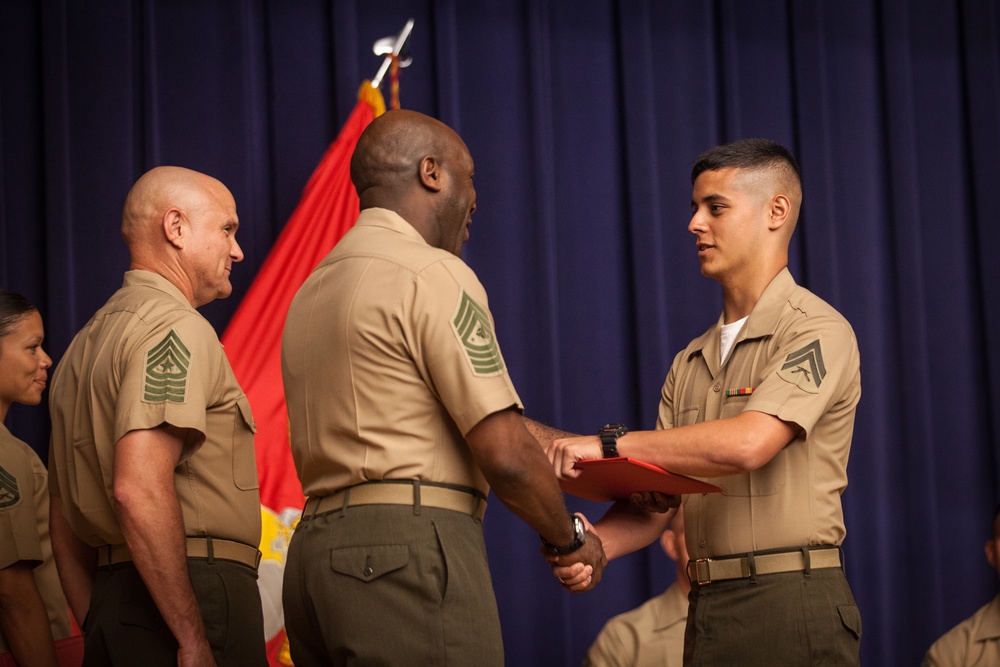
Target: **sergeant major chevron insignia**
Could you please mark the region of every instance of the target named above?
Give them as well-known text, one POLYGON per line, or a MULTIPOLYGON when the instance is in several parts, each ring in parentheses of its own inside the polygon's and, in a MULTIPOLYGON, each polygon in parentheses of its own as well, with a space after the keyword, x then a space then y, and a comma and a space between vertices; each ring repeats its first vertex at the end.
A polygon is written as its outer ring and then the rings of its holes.
POLYGON ((482 376, 496 375, 504 370, 504 363, 494 335, 488 312, 463 290, 458 306, 452 321, 452 327, 462 346, 474 374, 482 376))
POLYGON ((821 347, 820 340, 817 339, 811 343, 787 355, 779 372, 779 376, 802 389, 811 393, 817 392, 827 374, 821 347))
POLYGON ((18 503, 21 497, 16 477, 0 466, 0 508, 12 507, 18 503))
POLYGON ((175 403, 185 403, 186 383, 190 361, 190 353, 177 333, 172 328, 161 342, 147 352, 144 397, 145 401, 156 403, 170 402, 175 403))

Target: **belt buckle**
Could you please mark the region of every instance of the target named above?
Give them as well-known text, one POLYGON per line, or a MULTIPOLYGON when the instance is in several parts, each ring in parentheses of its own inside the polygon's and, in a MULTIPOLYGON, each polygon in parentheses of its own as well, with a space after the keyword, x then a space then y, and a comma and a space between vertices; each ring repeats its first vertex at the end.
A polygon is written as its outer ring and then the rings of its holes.
POLYGON ((690 569, 689 572, 689 578, 700 586, 709 585, 712 581, 709 575, 709 564, 711 560, 710 558, 702 558, 690 562, 688 566, 693 566, 693 571, 696 577, 690 577, 690 569), (704 577, 701 576, 702 565, 704 565, 704 577))

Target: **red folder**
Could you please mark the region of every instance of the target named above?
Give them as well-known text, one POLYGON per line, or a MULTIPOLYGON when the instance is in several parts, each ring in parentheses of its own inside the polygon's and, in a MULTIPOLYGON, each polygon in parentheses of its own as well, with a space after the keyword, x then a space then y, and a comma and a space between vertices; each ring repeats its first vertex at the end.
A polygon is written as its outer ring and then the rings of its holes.
POLYGON ((578 461, 573 467, 582 472, 578 477, 561 481, 562 491, 589 500, 602 502, 627 499, 633 492, 652 491, 673 495, 698 493, 721 492, 721 488, 715 485, 682 475, 671 473, 654 465, 625 457, 578 461))

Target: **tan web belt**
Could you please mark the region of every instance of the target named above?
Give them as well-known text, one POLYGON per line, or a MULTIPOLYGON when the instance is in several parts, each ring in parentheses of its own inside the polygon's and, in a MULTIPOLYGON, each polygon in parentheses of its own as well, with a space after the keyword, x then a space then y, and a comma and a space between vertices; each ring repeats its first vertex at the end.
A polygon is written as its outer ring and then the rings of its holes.
POLYGON ((753 576, 779 573, 808 571, 812 569, 839 568, 842 564, 840 549, 835 547, 811 547, 772 553, 759 553, 719 558, 707 558, 690 561, 687 568, 688 576, 691 581, 701 586, 720 581, 749 578, 753 576))
POLYGON ((319 514, 337 510, 344 510, 353 506, 382 504, 414 506, 414 514, 418 514, 421 507, 430 507, 457 511, 482 520, 487 504, 484 494, 475 489, 453 485, 445 486, 441 484, 416 480, 386 480, 359 484, 328 496, 307 498, 301 520, 308 520, 319 514))
MULTIPOLYGON (((214 560, 222 560, 240 563, 256 570, 260 562, 261 552, 255 547, 239 542, 207 536, 205 537, 186 537, 186 553, 188 558, 207 559, 210 563, 214 560)), ((105 545, 98 547, 98 567, 104 567, 132 561, 132 555, 126 543, 115 545, 105 545)))

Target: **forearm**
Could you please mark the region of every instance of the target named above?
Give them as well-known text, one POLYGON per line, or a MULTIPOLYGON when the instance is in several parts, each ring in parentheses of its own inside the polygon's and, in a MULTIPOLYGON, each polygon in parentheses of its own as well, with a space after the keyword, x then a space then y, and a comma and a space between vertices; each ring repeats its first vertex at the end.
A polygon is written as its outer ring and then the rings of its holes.
POLYGON ((548 543, 559 545, 569 543, 573 538, 573 532, 561 490, 541 449, 534 446, 524 447, 520 458, 523 465, 520 470, 491 470, 487 477, 494 493, 512 512, 539 533, 548 543))
POLYGON ((50 500, 49 533, 61 585, 78 625, 82 624, 88 612, 96 570, 96 551, 77 536, 70 527, 61 510, 61 497, 51 494, 50 500))
POLYGON ((715 477, 742 473, 757 469, 769 462, 782 448, 794 439, 798 428, 771 415, 748 410, 735 417, 657 431, 643 431, 631 432, 617 441, 620 455, 654 464, 672 472, 699 477, 715 477))
POLYGON ((548 450, 554 440, 560 438, 573 437, 577 435, 573 433, 555 428, 525 417, 523 419, 525 427, 529 432, 538 442, 542 446, 543 450, 548 450))
POLYGON ((609 561, 640 549, 657 540, 669 524, 677 510, 673 510, 663 513, 654 513, 648 512, 625 501, 619 501, 614 504, 594 526, 595 532, 600 536, 607 557, 609 561))
MULTIPOLYGON (((617 439, 618 455, 654 464, 671 472, 700 477, 718 477, 755 470, 767 464, 780 450, 794 439, 800 430, 796 424, 784 421, 772 415, 752 410, 747 410, 733 417, 655 431, 633 431, 617 439)), ((557 440, 545 451, 557 474, 564 477, 573 477, 580 473, 574 470, 575 463, 582 460, 602 458, 601 442, 597 437, 588 436, 557 440)))
POLYGON ((188 571, 183 517, 174 485, 174 471, 183 449, 183 438, 164 428, 129 432, 116 445, 114 464, 114 507, 134 563, 161 614, 180 646, 179 655, 190 651, 211 657, 201 616, 188 571))
POLYGON ((0 571, 0 631, 16 661, 22 667, 57 667, 57 661, 50 624, 44 603, 36 584, 31 566, 21 563, 16 563, 0 571))
POLYGON ((184 528, 179 504, 174 494, 152 495, 117 505, 119 520, 134 563, 161 614, 180 645, 186 646, 206 641, 201 615, 188 572, 184 528))
POLYGON ((573 531, 561 490, 542 449, 528 431, 517 411, 507 410, 488 416, 473 428, 466 437, 478 466, 489 483, 495 495, 516 515, 533 528, 550 544, 567 544, 573 540, 573 531))

